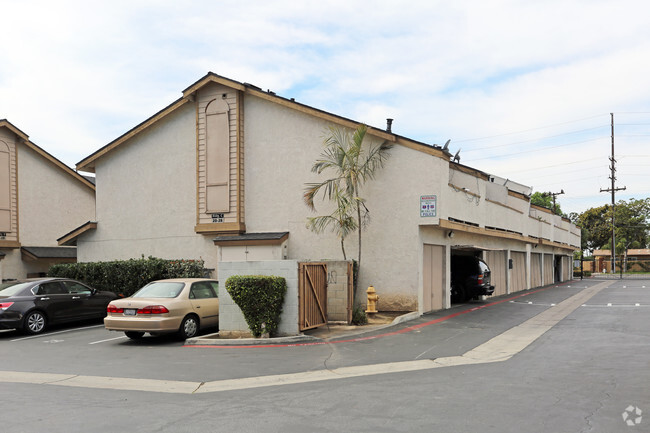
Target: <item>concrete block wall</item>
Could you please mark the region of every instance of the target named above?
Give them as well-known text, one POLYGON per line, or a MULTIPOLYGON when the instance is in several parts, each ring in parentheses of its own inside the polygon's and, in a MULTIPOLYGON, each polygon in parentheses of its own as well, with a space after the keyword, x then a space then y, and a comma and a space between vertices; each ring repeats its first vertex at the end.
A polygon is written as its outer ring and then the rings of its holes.
POLYGON ((298 260, 278 260, 275 261, 218 262, 219 273, 220 291, 219 295, 220 301, 219 308, 220 312, 219 325, 220 333, 233 335, 250 336, 250 331, 242 312, 230 296, 225 288, 227 279, 234 275, 263 275, 284 277, 287 284, 287 289, 283 306, 283 310, 277 332, 278 336, 299 335, 298 316, 298 260))
POLYGON ((328 280, 327 297, 327 314, 329 322, 347 322, 348 310, 348 261, 327 261, 328 280))

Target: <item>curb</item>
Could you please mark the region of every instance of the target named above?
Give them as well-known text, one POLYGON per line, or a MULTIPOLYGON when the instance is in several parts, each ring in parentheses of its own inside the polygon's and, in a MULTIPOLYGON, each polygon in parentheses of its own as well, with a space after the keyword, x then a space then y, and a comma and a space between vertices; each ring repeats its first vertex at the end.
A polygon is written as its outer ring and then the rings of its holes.
POLYGON ((258 345, 293 344, 323 341, 319 338, 303 334, 296 336, 279 337, 269 338, 236 338, 232 339, 222 338, 224 339, 218 338, 219 333, 215 333, 187 339, 184 344, 186 346, 254 346, 258 345))
MULTIPOLYGON (((303 334, 296 336, 291 336, 267 338, 245 338, 225 339, 218 338, 218 332, 188 339, 184 343, 185 346, 250 346, 273 345, 288 345, 306 343, 328 342, 331 338, 321 338, 303 334)), ((420 317, 419 312, 411 312, 400 316, 396 317, 391 323, 374 327, 371 329, 361 327, 356 331, 343 335, 337 335, 334 339, 348 338, 351 336, 359 335, 375 331, 416 319, 420 317)))

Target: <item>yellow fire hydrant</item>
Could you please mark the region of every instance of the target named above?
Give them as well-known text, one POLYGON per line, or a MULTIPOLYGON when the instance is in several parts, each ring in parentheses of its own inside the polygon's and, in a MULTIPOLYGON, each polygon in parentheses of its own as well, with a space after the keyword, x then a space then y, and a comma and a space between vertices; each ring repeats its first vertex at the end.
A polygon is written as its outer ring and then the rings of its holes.
POLYGON ((379 296, 377 295, 374 287, 373 286, 369 286, 367 290, 367 308, 366 313, 376 313, 378 312, 376 308, 379 296))

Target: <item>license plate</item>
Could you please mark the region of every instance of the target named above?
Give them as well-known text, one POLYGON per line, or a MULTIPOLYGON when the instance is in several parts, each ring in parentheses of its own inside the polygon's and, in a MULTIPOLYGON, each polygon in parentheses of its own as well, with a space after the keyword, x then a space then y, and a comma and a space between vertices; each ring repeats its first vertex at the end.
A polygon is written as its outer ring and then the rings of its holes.
POLYGON ((135 316, 137 312, 137 309, 124 309, 124 315, 127 316, 135 316))

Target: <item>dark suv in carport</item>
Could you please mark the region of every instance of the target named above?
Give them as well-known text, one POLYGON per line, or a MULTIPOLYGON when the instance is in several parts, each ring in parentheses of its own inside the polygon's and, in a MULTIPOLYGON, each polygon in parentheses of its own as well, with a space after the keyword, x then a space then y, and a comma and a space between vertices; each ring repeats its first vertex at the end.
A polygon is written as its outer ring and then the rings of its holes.
POLYGON ((488 266, 483 260, 471 255, 451 255, 451 302, 461 302, 484 295, 492 295, 495 287, 491 285, 491 272, 488 266))

